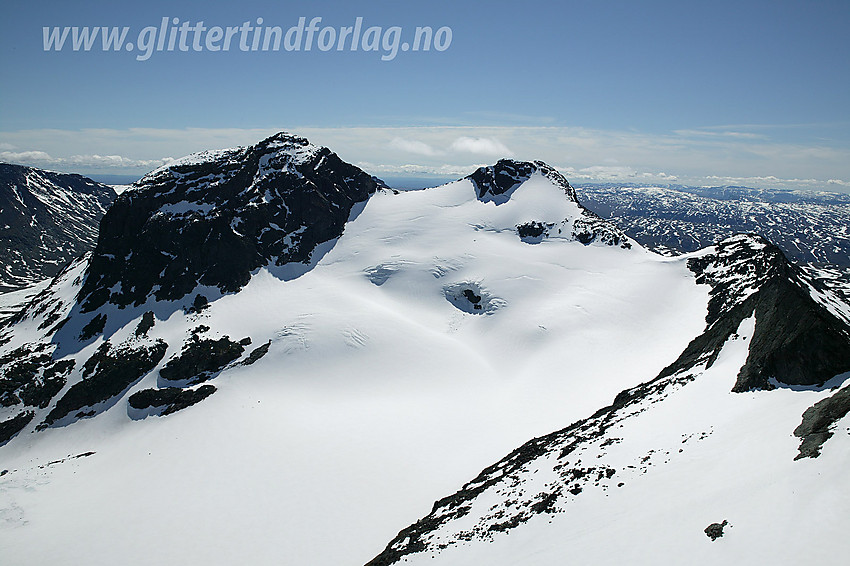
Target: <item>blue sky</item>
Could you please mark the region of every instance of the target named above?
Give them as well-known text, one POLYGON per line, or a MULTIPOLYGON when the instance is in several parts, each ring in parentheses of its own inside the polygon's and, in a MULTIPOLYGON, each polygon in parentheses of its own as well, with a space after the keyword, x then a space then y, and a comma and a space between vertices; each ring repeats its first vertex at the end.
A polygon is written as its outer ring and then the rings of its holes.
POLYGON ((850 191, 850 2, 724 1, 475 2, 434 0, 427 2, 242 1, 219 5, 203 2, 50 2, 6 0, 0 30, 0 62, 4 78, 0 96, 0 159, 87 174, 141 174, 172 157, 207 148, 247 144, 281 129, 303 134, 380 176, 456 176, 503 156, 547 160, 574 179, 780 186, 850 191), (320 27, 351 27, 359 16, 367 26, 402 26, 402 39, 409 40, 417 26, 450 27, 452 42, 445 51, 401 52, 391 61, 380 60, 385 51, 242 51, 234 44, 229 52, 153 52, 147 61, 136 61, 138 51, 101 52, 98 42, 90 52, 43 51, 43 26, 129 26, 128 42, 147 26, 158 27, 163 17, 212 26, 239 26, 246 21, 289 29, 301 18, 322 17, 320 27))

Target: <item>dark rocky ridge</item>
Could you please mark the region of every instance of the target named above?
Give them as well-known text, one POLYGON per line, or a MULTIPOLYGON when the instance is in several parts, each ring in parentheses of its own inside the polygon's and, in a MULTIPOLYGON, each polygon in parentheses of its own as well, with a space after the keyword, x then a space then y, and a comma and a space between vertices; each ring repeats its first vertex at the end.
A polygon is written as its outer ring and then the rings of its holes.
POLYGON ((54 361, 52 354, 52 348, 43 344, 34 347, 21 346, 0 358, 0 406, 8 407, 21 404, 33 407, 45 408, 53 397, 65 386, 67 375, 75 365, 72 360, 54 361))
POLYGON ((235 292, 247 283, 253 270, 266 265, 280 266, 290 262, 308 263, 316 246, 340 236, 355 204, 364 201, 384 184, 326 149, 311 145, 305 138, 280 133, 249 147, 198 154, 152 172, 119 197, 103 219, 97 243, 80 296, 84 311, 93 311, 108 302, 121 306, 144 303, 152 293, 158 300, 178 300, 200 285, 217 287, 223 292, 235 292))
POLYGON ((117 195, 111 187, 79 175, 58 173, 17 165, 0 163, 0 291, 14 290, 57 275, 63 266, 80 255, 94 248, 100 219, 117 195))
MULTIPOLYGON (((384 184, 324 148, 313 146, 306 139, 281 133, 250 147, 195 154, 150 173, 117 200, 101 224, 96 250, 60 273, 51 285, 3 325, 0 345, 9 340, 17 324, 35 324, 43 334, 33 343, 24 345, 0 356, 0 405, 24 411, 4 425, 4 430, 26 426, 35 414, 40 420, 37 429, 65 425, 108 409, 163 361, 168 345, 156 335, 155 325, 173 310, 182 308, 187 315, 201 319, 215 294, 238 291, 258 267, 294 264, 307 269, 317 246, 339 237, 356 208, 384 184), (172 305, 160 303, 147 310, 124 308, 154 300, 175 300, 186 296, 188 300, 172 305), (110 340, 112 333, 130 323, 134 331, 129 340, 110 340), (100 348, 86 359, 78 355, 83 346, 104 337, 100 348), (79 289, 73 304, 55 294, 59 287, 79 289)), ((159 380, 163 385, 178 386, 180 393, 167 387, 153 397, 175 410, 198 401, 215 388, 183 389, 212 378, 241 357, 252 340, 247 337, 235 343, 225 336, 214 341, 196 335, 210 328, 201 325, 160 369, 159 380)), ((269 351, 270 342, 253 349, 241 363, 253 364, 269 351)), ((274 273, 282 277, 293 277, 304 270, 286 268, 274 273)))
POLYGON ((199 337, 194 333, 189 341, 185 344, 180 355, 171 358, 160 371, 160 377, 167 382, 181 382, 189 385, 193 385, 208 380, 242 355, 245 347, 251 343, 250 338, 245 338, 238 342, 231 341, 227 335, 216 340, 199 337))
POLYGON ((554 184, 562 188, 569 199, 578 204, 576 192, 566 179, 556 169, 541 161, 526 162, 509 159, 501 159, 494 165, 480 168, 465 178, 472 181, 476 188, 478 199, 486 201, 494 201, 498 204, 505 202, 513 191, 521 184, 529 179, 535 172, 539 172, 547 178, 554 184))
POLYGON ((83 366, 83 380, 75 384, 60 398, 39 427, 44 428, 54 424, 76 411, 88 408, 88 412, 77 414, 75 418, 91 417, 98 412, 95 406, 106 402, 122 393, 152 370, 158 364, 165 354, 167 346, 164 342, 160 341, 152 344, 118 349, 113 349, 109 342, 105 342, 83 366))
POLYGON ((27 426, 34 417, 35 413, 32 411, 24 411, 4 421, 0 422, 0 446, 6 443, 27 426))
POLYGON ((816 282, 808 278, 788 261, 779 249, 759 236, 741 235, 719 242, 715 252, 688 260, 688 266, 697 275, 697 282, 711 285, 705 332, 692 341, 680 357, 664 372, 673 373, 704 359, 712 362, 725 342, 737 329, 743 320, 755 314, 756 324, 746 363, 741 369, 733 390, 739 392, 755 389, 773 389, 772 380, 789 385, 821 385, 833 377, 850 370, 850 328, 811 297, 808 288, 816 286, 816 282))
POLYGON ((802 439, 799 449, 799 453, 794 459, 809 458, 815 458, 819 456, 821 447, 833 434, 832 429, 836 423, 850 412, 850 388, 845 387, 829 397, 820 401, 807 409, 802 416, 802 422, 794 431, 794 435, 802 439))
POLYGON ((474 185, 478 199, 484 202, 493 202, 498 206, 508 201, 515 190, 535 173, 539 173, 564 191, 567 199, 577 204, 580 210, 581 216, 571 221, 566 220, 558 224, 546 224, 534 221, 516 227, 520 238, 530 243, 536 243, 540 238, 547 237, 555 231, 560 235, 570 235, 573 239, 586 245, 596 242, 628 249, 632 247, 626 235, 613 224, 603 219, 579 203, 575 190, 563 175, 554 168, 541 161, 526 162, 509 159, 502 159, 492 166, 481 167, 467 177, 474 185))
POLYGON ((128 403, 130 407, 137 410, 154 409, 159 409, 162 416, 168 415, 193 405, 213 394, 217 390, 214 386, 206 384, 196 389, 182 389, 175 387, 168 387, 160 389, 145 389, 137 392, 130 396, 128 403))
POLYGON ((660 402, 677 388, 693 380, 695 376, 689 372, 659 377, 618 394, 611 405, 602 408, 588 418, 576 422, 561 430, 530 440, 493 465, 489 466, 455 493, 435 502, 430 513, 401 531, 378 556, 368 562, 365 566, 389 566, 402 562, 407 555, 439 551, 452 545, 473 540, 491 541, 494 535, 514 529, 540 514, 554 514, 564 512, 563 506, 580 495, 586 487, 608 482, 609 486, 623 483, 610 480, 620 472, 596 458, 593 466, 577 466, 575 458, 587 446, 597 444, 603 452, 606 446, 619 442, 619 438, 606 436, 611 430, 615 430, 622 421, 646 410, 649 404, 660 402), (476 499, 489 490, 494 490, 503 499, 492 506, 472 528, 458 532, 452 539, 432 537, 436 530, 471 513, 476 499), (554 470, 559 479, 548 482, 546 490, 532 494, 521 491, 524 476, 538 459, 557 460, 554 470))

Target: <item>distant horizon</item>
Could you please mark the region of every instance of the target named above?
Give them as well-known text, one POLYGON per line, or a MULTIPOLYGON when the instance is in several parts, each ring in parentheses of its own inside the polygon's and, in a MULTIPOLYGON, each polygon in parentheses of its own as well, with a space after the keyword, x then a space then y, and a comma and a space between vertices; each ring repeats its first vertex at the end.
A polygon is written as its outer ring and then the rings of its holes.
POLYGON ((177 3, 154 0, 141 4, 90 1, 75 3, 10 3, 0 24, 0 61, 7 79, 0 97, 0 160, 90 175, 141 175, 176 158, 201 150, 252 144, 282 129, 305 137, 379 177, 458 177, 502 157, 546 161, 575 181, 751 186, 760 188, 809 189, 850 193, 850 74, 848 70, 850 3, 844 1, 754 0, 693 3, 670 0, 583 2, 462 2, 439 0, 427 3, 325 0, 309 3, 252 0, 218 5, 189 0, 177 3))
MULTIPOLYGON (((624 181, 598 180, 590 180, 574 181, 567 179, 576 189, 585 186, 617 186, 638 188, 647 187, 672 188, 680 187, 687 188, 737 188, 756 191, 767 190, 772 190, 784 192, 807 192, 816 193, 821 192, 845 195, 850 193, 828 187, 823 189, 811 188, 800 189, 794 188, 770 188, 732 184, 696 185, 681 183, 659 183, 624 181)), ((462 179, 464 176, 395 176, 377 177, 391 188, 399 190, 417 190, 435 187, 462 179)), ((100 183, 112 186, 121 186, 130 185, 143 177, 146 173, 139 175, 106 174, 98 173, 87 174, 76 171, 65 171, 51 170, 59 173, 78 174, 100 183)), ((11 163, 13 165, 32 167, 31 165, 11 163)))

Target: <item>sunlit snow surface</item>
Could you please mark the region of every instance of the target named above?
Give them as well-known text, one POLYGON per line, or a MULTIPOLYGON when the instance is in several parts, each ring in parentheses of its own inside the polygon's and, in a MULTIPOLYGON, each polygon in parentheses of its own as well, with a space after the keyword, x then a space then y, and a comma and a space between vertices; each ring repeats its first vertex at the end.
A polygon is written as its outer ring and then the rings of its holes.
MULTIPOLYGON (((218 392, 197 405, 167 417, 130 420, 125 399, 94 418, 32 434, 39 417, 0 451, 0 530, 1 564, 209 564, 362 565, 382 550, 400 529, 428 513, 432 504, 529 439, 559 429, 604 407, 623 389, 653 378, 703 330, 709 287, 696 285, 683 259, 662 258, 635 246, 631 250, 572 241, 565 232, 532 245, 519 239, 515 226, 532 221, 560 224, 581 210, 545 178, 536 174, 502 204, 477 201, 472 183, 465 180, 430 190, 376 194, 314 269, 295 279, 261 269, 240 293, 221 297, 200 315, 174 311, 150 332, 171 345, 162 363, 178 352, 190 329, 204 323, 217 335, 250 336, 256 346, 271 339, 270 352, 254 365, 227 370, 214 380, 218 392), (468 285, 488 308, 462 310, 450 298, 468 285)), ((790 435, 804 409, 829 392, 728 393, 746 353, 746 327, 710 371, 626 426, 633 442, 612 448, 608 457, 619 466, 652 449, 670 452, 645 474, 634 473, 623 488, 588 490, 550 524, 543 517, 491 544, 464 547, 439 555, 439 564, 686 563, 758 563, 763 555, 778 563, 797 564, 805 547, 817 563, 838 563, 817 536, 834 543, 847 506, 847 434, 836 434, 819 459, 793 462, 798 440, 790 435), (725 518, 732 524, 724 538, 711 544, 701 529, 725 518), (683 433, 709 435, 678 453, 683 433), (787 554, 775 546, 800 532, 787 554)), ((56 293, 69 302, 75 289, 71 276, 56 293)), ((113 334, 115 344, 134 332, 135 319, 113 334)), ((158 371, 153 371, 130 391, 156 386, 158 371)))

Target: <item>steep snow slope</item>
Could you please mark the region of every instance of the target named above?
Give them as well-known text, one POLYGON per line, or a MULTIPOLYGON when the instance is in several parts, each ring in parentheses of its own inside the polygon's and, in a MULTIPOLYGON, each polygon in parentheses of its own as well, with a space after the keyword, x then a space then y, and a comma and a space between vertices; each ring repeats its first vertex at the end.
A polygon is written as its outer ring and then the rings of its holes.
POLYGON ((112 188, 79 175, 57 173, 23 166, 0 163, 0 259, 0 291, 20 289, 56 275, 65 264, 93 248, 96 240, 99 221, 117 194, 112 188))
MULTIPOLYGON (((9 470, 0 480, 0 541, 6 563, 147 564, 151 562, 229 564, 236 562, 332 565, 365 563, 404 525, 424 514, 432 502, 522 442, 577 420, 609 402, 616 393, 662 371, 703 328, 709 289, 696 285, 685 263, 648 253, 579 205, 564 178, 543 164, 502 162, 467 179, 433 189, 396 194, 380 189, 362 209, 354 207, 341 237, 317 244, 308 265, 270 262, 256 268, 238 292, 208 284, 155 301, 156 283, 141 305, 120 289, 133 283, 132 271, 106 270, 110 294, 92 282, 92 266, 73 266, 6 334, 2 353, 40 341, 58 347, 54 358, 74 360, 63 387, 44 407, 25 405, 32 420, 0 450, 0 468, 9 470), (64 402, 71 410, 54 412, 87 371, 98 380, 125 357, 142 376, 92 405, 64 402), (252 339, 222 367, 175 380, 173 360, 186 360, 186 350, 203 341, 231 344, 252 339), (135 394, 144 390, 198 392, 212 382, 216 392, 191 407, 158 418, 165 405, 146 406, 135 394), (84 287, 83 297, 98 297, 86 312, 72 299, 84 287), (210 301, 207 307, 192 300, 200 293, 210 301), (105 317, 102 330, 91 326, 100 314, 105 317), (50 325, 69 319, 58 331, 50 325)), ((195 180, 231 158, 229 154, 184 165, 195 180)), ((193 190, 216 201, 215 171, 210 182, 193 190)), ((190 205, 184 213, 186 225, 210 213, 190 205)), ((9 405, 0 420, 14 418, 20 405, 9 405)), ((211 345, 208 356, 223 355, 211 345)), ((152 219, 164 203, 157 199, 152 219)))
POLYGON ((429 514, 402 531, 369 566, 425 562, 438 555, 441 564, 550 564, 568 560, 588 564, 727 563, 843 563, 847 548, 844 536, 848 481, 837 471, 847 465, 850 386, 836 391, 850 375, 850 333, 845 304, 789 265, 778 249, 756 236, 740 235, 685 257, 698 282, 712 286, 705 332, 693 340, 678 359, 652 380, 619 393, 611 404, 566 428, 532 440, 489 467, 455 493, 437 501, 429 514))
POLYGON ((745 319, 709 369, 699 368, 697 375, 679 374, 637 393, 637 398, 613 407, 558 433, 539 438, 488 469, 455 496, 438 502, 433 513, 397 537, 398 549, 415 547, 420 550, 404 557, 389 551, 370 564, 437 564, 449 566, 587 564, 844 564, 846 560, 846 507, 850 500, 850 481, 844 471, 850 461, 850 418, 838 422, 836 435, 818 459, 794 460, 800 440, 791 435, 806 407, 830 394, 826 391, 759 391, 741 394, 730 393, 736 371, 744 363, 755 320, 745 319), (723 525, 722 537, 711 540, 704 531, 712 524, 723 525))

